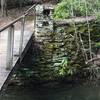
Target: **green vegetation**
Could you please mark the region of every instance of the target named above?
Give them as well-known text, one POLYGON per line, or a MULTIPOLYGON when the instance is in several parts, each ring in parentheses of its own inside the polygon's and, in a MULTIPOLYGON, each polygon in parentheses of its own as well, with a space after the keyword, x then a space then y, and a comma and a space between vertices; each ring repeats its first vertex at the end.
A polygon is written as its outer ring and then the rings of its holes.
POLYGON ((65 67, 61 69, 61 73, 64 73, 61 75, 65 75, 65 76, 70 72, 65 70, 67 69, 68 67, 71 73, 70 75, 73 75, 77 73, 91 73, 89 77, 96 76, 96 71, 99 70, 98 67, 100 65, 96 64, 91 63, 93 62, 87 64, 85 63, 86 58, 84 58, 84 52, 83 45, 86 50, 87 58, 90 59, 90 53, 89 46, 90 48, 89 39, 89 33, 91 36, 90 35, 91 43, 91 55, 95 58, 99 50, 100 46, 100 39, 99 41, 100 33, 100 28, 99 30, 100 22, 100 12, 99 14, 100 6, 100 0, 96 0, 95 2, 92 0, 60 0, 60 1, 56 7, 55 6, 54 14, 54 18, 57 19, 66 19, 74 17, 79 17, 94 16, 94 15, 98 18, 90 22, 85 22, 82 24, 71 24, 65 27, 64 25, 63 29, 60 28, 61 31, 59 31, 60 34, 63 30, 63 37, 64 47, 66 51, 65 51, 67 54, 67 60, 66 69, 65 67), (77 34, 76 36, 74 35, 77 34))
POLYGON ((61 0, 60 4, 59 2, 58 4, 55 8, 54 14, 54 18, 59 19, 59 18, 63 18, 63 19, 75 16, 85 16, 86 14, 86 12, 88 16, 91 15, 95 14, 98 10, 100 6, 100 1, 98 0, 95 1, 95 2, 92 0, 61 0), (87 12, 86 11, 87 9, 87 12))
POLYGON ((61 63, 54 63, 54 66, 52 67, 55 67, 55 70, 58 71, 58 75, 62 76, 69 75, 73 75, 74 73, 74 72, 73 68, 68 66, 68 62, 67 57, 63 57, 60 59, 63 59, 59 62, 61 63))

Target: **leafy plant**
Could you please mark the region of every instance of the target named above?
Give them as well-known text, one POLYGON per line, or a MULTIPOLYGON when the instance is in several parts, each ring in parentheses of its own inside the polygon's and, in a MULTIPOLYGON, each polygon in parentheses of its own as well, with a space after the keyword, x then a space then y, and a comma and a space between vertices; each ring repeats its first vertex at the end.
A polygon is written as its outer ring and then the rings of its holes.
POLYGON ((97 2, 96 0, 94 4, 94 1, 90 0, 61 0, 60 4, 59 2, 58 4, 55 8, 54 13, 54 18, 57 19, 63 19, 67 18, 72 17, 72 13, 74 13, 74 16, 86 16, 86 14, 89 16, 94 14, 97 13, 98 10, 100 5, 100 3, 99 5, 100 1, 97 2))
POLYGON ((55 62, 54 67, 57 67, 55 68, 59 75, 62 76, 69 75, 73 75, 75 70, 71 67, 69 66, 68 65, 68 61, 67 57, 63 57, 60 63, 56 63, 55 62))

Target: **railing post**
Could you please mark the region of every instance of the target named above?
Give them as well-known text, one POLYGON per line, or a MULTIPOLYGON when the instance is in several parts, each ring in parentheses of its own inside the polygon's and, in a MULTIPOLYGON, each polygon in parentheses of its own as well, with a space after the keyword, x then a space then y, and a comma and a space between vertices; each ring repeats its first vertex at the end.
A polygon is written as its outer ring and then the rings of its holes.
POLYGON ((20 41, 19 50, 20 62, 22 60, 21 56, 23 48, 23 44, 24 34, 25 22, 25 17, 24 15, 21 21, 21 30, 20 41))
POLYGON ((10 70, 13 64, 13 55, 14 41, 14 25, 12 25, 9 27, 8 34, 8 38, 7 47, 7 51, 6 64, 6 69, 9 70, 10 70))
POLYGON ((0 3, 1 3, 1 7, 2 17, 4 16, 4 0, 0 0, 2 1, 0 3))
POLYGON ((34 8, 34 31, 35 33, 36 25, 36 8, 34 8))

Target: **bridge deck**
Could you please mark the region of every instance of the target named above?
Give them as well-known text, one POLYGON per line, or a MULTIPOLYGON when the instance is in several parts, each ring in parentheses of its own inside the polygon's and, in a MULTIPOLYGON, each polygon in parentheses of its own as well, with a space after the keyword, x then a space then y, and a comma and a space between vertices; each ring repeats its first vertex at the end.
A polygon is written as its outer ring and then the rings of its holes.
MULTIPOLYGON (((19 30, 18 25, 17 26, 16 24, 17 27, 15 27, 14 36, 14 48, 13 63, 13 68, 12 66, 11 70, 6 70, 6 61, 7 49, 7 45, 8 31, 6 30, 0 33, 0 91, 3 85, 7 79, 11 71, 14 67, 14 66, 19 58, 18 53, 19 55, 19 46, 20 42, 19 44, 20 40, 20 37, 21 31, 19 30)), ((35 24, 31 21, 30 25, 29 23, 26 23, 25 26, 24 36, 23 47, 23 52, 25 48, 32 35, 34 29, 33 24, 35 24)), ((19 24, 21 22, 17 23, 19 24)))

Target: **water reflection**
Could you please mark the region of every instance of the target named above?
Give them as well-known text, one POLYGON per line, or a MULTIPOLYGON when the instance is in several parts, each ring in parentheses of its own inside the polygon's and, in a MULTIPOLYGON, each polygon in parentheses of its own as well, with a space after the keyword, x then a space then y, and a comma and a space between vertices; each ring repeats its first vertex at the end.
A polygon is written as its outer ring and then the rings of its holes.
POLYGON ((65 87, 55 88, 42 88, 44 87, 40 88, 33 88, 29 89, 28 87, 24 88, 26 87, 22 88, 18 87, 10 88, 12 87, 8 88, 8 89, 1 97, 0 95, 0 100, 100 100, 100 87, 95 87, 89 86, 91 87, 85 87, 77 86, 68 88, 67 86, 63 86, 65 87))

